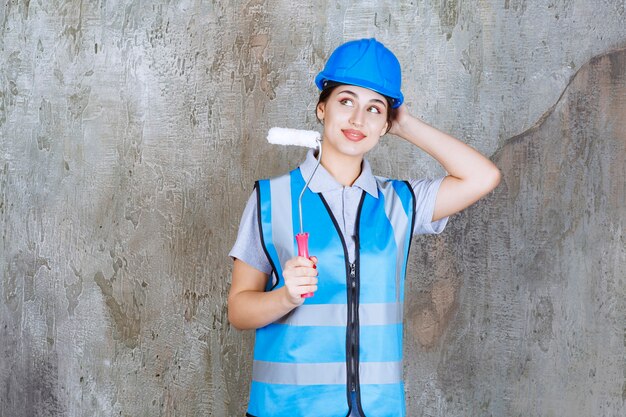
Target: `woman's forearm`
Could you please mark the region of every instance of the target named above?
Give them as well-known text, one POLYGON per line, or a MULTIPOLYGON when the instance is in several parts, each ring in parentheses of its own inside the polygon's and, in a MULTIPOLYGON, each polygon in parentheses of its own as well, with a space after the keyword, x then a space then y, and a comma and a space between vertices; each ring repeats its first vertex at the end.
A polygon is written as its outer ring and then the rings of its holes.
POLYGON ((492 162, 477 151, 456 138, 439 130, 416 118, 411 116, 401 128, 402 137, 420 148, 437 160, 450 175, 460 179, 480 181, 495 175, 500 172, 492 162))
POLYGON ((449 174, 441 185, 437 198, 433 220, 437 220, 455 213, 467 207, 491 191, 498 185, 501 175, 498 169, 490 160, 474 149, 457 139, 404 112, 398 124, 393 128, 392 132, 417 146, 437 160, 449 174))
POLYGON ((284 285, 277 289, 265 292, 268 275, 238 259, 234 261, 231 287, 228 299, 228 317, 231 324, 240 330, 255 329, 265 326, 279 319, 304 302, 303 294, 317 292, 317 271, 314 266, 318 259, 314 256, 309 259, 301 257, 295 257, 287 261, 283 268, 284 285))
POLYGON ((231 324, 238 329, 243 330, 256 329, 267 325, 277 320, 294 309, 297 305, 291 304, 285 294, 285 286, 275 291, 263 292, 252 290, 248 290, 240 292, 230 297, 228 301, 228 317, 231 324))

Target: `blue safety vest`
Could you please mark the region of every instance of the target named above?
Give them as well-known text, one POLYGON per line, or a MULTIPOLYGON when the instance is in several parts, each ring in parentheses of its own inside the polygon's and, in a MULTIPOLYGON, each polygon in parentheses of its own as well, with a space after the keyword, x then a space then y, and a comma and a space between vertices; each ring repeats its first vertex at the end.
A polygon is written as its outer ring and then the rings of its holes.
MULTIPOLYGON (((349 263, 346 246, 336 220, 322 195, 306 189, 302 202, 304 231, 309 232, 309 253, 318 258, 318 292, 280 320, 256 330, 252 381, 248 415, 256 417, 345 417, 350 411, 350 397, 354 391, 362 415, 368 417, 405 416, 404 391, 402 379, 402 317, 404 293, 404 280, 414 221, 415 201, 412 189, 407 182, 377 178, 378 199, 363 191, 357 214, 356 229, 356 258, 354 264, 349 263)), ((295 235, 299 230, 298 197, 305 183, 300 170, 296 170, 279 177, 257 182, 259 228, 264 249, 273 268, 266 290, 271 291, 283 287, 282 265, 297 254, 295 235)))

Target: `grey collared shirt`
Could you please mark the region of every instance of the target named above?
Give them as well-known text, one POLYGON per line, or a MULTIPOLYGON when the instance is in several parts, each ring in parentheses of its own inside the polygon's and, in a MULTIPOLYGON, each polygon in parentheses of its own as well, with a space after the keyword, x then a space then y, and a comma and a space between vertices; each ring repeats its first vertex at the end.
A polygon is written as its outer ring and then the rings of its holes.
MULTIPOLYGON (((350 263, 355 260, 355 228, 357 211, 363 190, 378 199, 377 184, 369 163, 364 158, 361 173, 352 186, 344 186, 337 182, 334 178, 321 164, 318 168, 309 185, 310 190, 317 193, 322 193, 338 223, 346 243, 350 263)), ((234 257, 267 274, 271 273, 271 266, 262 247, 259 235, 256 192, 252 192, 243 213, 236 242, 228 255, 234 257)), ((408 180, 414 191, 416 201, 415 226, 412 234, 437 234, 442 232, 447 222, 447 217, 432 223, 436 196, 443 177, 435 180, 426 179, 418 180, 408 180)), ((306 180, 311 174, 317 162, 311 149, 300 167, 303 176, 306 180)))

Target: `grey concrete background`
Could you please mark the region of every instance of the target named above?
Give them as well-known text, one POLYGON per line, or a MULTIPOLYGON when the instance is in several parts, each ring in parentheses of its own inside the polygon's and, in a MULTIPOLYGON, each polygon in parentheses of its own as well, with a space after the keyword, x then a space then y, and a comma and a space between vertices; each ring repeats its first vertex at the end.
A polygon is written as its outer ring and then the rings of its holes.
MULTIPOLYGON (((410 416, 623 416, 626 399, 626 182, 626 48, 625 2, 616 0, 490 1, 325 1, 301 3, 282 1, 9 1, 0 5, 0 416, 241 416, 245 408, 251 370, 252 332, 237 332, 227 323, 225 302, 232 263, 226 255, 235 238, 239 218, 254 179, 283 172, 302 160, 303 150, 271 147, 264 139, 268 127, 317 128, 313 112, 316 93, 312 80, 332 49, 345 40, 374 35, 396 53, 404 67, 404 90, 411 111, 438 127, 460 137, 494 159, 504 174, 502 185, 484 201, 453 218, 445 235, 415 239, 407 285, 405 366, 410 416)), ((369 158, 379 174, 400 177, 441 175, 436 162, 396 138, 386 137, 369 158)))

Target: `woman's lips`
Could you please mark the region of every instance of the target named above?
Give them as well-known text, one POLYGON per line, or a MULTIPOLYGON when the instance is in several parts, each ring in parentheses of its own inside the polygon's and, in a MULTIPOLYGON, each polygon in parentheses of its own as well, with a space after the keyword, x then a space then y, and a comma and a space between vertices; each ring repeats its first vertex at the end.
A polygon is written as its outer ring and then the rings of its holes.
POLYGON ((361 132, 357 130, 351 129, 344 129, 346 130, 342 130, 342 132, 347 139, 353 141, 359 141, 363 139, 367 135, 365 135, 361 132))

